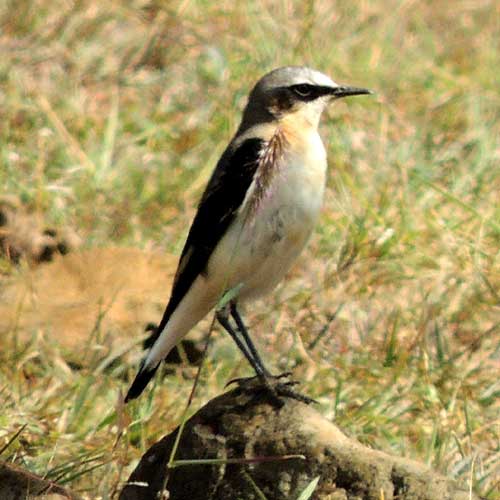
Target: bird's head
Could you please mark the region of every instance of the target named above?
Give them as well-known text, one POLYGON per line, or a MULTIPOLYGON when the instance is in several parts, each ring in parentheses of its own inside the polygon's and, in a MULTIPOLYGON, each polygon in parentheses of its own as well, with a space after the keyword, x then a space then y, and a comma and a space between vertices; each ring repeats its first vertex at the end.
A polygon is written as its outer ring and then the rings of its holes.
POLYGON ((290 116, 300 117, 316 128, 322 112, 328 103, 339 98, 356 95, 371 94, 369 89, 340 85, 324 74, 306 67, 290 66, 276 69, 262 77, 257 83, 250 94, 243 118, 243 123, 248 126, 258 122, 277 120, 290 116))

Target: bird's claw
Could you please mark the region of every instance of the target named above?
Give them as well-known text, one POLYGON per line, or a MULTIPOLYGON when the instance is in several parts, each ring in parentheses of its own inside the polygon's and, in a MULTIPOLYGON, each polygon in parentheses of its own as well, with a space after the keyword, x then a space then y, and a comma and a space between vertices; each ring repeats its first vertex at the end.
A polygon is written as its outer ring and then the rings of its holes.
POLYGON ((281 383, 282 379, 290 377, 293 374, 290 372, 286 372, 275 376, 271 375, 237 378, 230 380, 226 385, 226 387, 233 384, 237 384, 238 388, 245 392, 259 394, 265 393, 269 396, 272 404, 280 409, 284 404, 283 398, 288 398, 297 400, 306 404, 317 403, 317 401, 309 397, 294 391, 292 388, 300 383, 295 380, 289 380, 281 383))
MULTIPOLYGON (((234 384, 241 385, 246 384, 244 383, 253 381, 257 380, 261 380, 259 376, 254 376, 252 377, 240 377, 229 380, 225 385, 225 388, 228 388, 229 386, 234 384)), ((274 376, 268 373, 263 379, 265 380, 270 379, 280 380, 292 376, 292 371, 288 371, 274 376)), ((285 383, 285 385, 296 385, 300 382, 293 380, 285 383)))

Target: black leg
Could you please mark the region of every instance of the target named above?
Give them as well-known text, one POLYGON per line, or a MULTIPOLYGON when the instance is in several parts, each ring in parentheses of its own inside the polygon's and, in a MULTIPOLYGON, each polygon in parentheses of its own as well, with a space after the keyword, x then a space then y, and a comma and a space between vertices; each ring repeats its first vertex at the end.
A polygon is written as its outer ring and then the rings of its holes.
POLYGON ((264 390, 270 399, 273 405, 279 408, 283 406, 284 402, 281 397, 294 399, 309 404, 315 401, 308 397, 294 391, 293 386, 297 383, 293 381, 288 381, 282 382, 282 380, 289 377, 292 373, 286 373, 276 376, 271 375, 267 369, 265 368, 259 355, 240 316, 235 303, 231 301, 230 305, 216 312, 216 316, 219 322, 232 338, 253 368, 258 377, 236 379, 229 382, 238 384, 239 387, 247 392, 259 394, 264 390), (233 328, 229 320, 229 311, 237 326, 237 330, 233 328))
POLYGON ((222 309, 216 313, 218 321, 229 334, 235 342, 240 350, 244 355, 260 378, 265 378, 266 372, 261 363, 259 358, 258 362, 253 356, 252 353, 238 335, 238 333, 232 326, 229 321, 228 316, 227 309, 222 309))
POLYGON ((230 311, 232 316, 235 321, 239 331, 249 351, 255 360, 259 365, 262 371, 265 376, 271 376, 270 372, 266 369, 258 352, 250 337, 237 308, 236 302, 230 302, 230 311))

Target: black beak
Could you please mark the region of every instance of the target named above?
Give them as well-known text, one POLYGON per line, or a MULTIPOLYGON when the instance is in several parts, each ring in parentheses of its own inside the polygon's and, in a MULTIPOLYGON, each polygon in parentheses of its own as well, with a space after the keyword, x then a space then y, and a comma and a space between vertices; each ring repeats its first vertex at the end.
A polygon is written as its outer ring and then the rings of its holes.
POLYGON ((337 87, 331 88, 330 95, 335 99, 349 96, 362 95, 369 95, 374 93, 370 90, 363 88, 352 87, 346 86, 339 86, 337 87))

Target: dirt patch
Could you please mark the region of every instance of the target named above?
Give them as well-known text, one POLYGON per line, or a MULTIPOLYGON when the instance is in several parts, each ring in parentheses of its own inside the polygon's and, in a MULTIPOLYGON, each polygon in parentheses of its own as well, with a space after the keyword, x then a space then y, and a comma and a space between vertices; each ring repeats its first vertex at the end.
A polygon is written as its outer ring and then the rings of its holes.
POLYGON ((113 348, 125 351, 139 342, 147 324, 159 320, 169 296, 171 283, 177 263, 177 257, 169 254, 152 253, 130 248, 108 248, 83 251, 55 257, 53 262, 32 268, 24 267, 4 282, 0 292, 0 335, 12 334, 17 336, 17 340, 24 342, 31 340, 34 336, 61 349, 66 358, 77 363, 82 363, 82 349, 91 345, 93 352, 104 358, 113 348))

